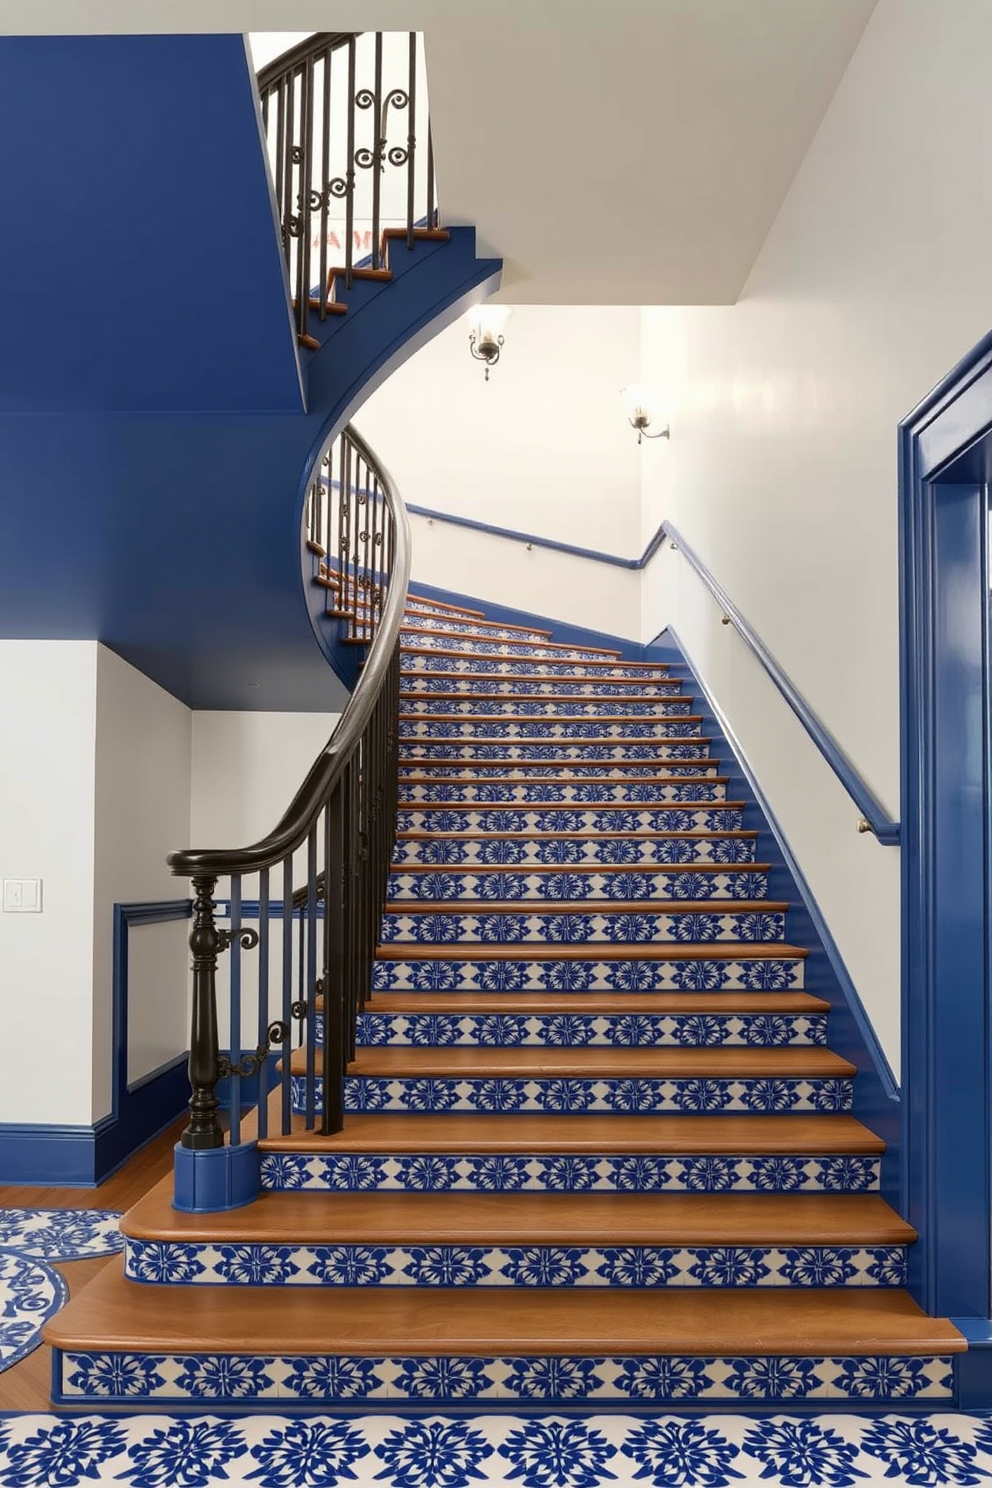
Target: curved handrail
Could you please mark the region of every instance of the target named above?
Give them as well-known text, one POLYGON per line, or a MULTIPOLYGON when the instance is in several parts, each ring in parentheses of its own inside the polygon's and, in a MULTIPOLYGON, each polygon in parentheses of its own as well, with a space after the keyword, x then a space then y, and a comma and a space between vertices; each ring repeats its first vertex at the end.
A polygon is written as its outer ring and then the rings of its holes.
POLYGON ((218 877, 235 873, 251 873, 278 864, 304 843, 364 731, 387 678, 394 657, 405 606, 411 563, 411 534, 406 509, 388 472, 351 424, 345 432, 371 468, 377 470, 380 490, 396 525, 393 554, 385 605, 357 686, 323 750, 319 754, 283 816, 269 834, 249 846, 232 849, 188 849, 170 854, 166 859, 174 875, 190 877, 206 875, 218 877))
POLYGON ((347 32, 339 33, 315 32, 281 54, 256 73, 259 92, 262 97, 271 92, 277 84, 309 61, 318 59, 330 51, 336 50, 349 41, 353 35, 362 34, 347 32))
POLYGON ((812 741, 861 813, 860 830, 872 832, 881 845, 899 845, 901 825, 892 819, 836 741, 703 562, 670 522, 662 522, 638 558, 627 558, 410 503, 409 510, 412 515, 465 528, 586 560, 640 572, 648 566, 666 539, 675 545, 720 606, 726 621, 736 630, 804 727, 812 741))

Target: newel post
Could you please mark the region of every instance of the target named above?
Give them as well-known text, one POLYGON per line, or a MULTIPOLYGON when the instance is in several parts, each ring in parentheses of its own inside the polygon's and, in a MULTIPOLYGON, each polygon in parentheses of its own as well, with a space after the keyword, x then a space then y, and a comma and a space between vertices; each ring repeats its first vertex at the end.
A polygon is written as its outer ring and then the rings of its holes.
POLYGON ((217 1117, 219 1101, 214 1090, 220 1076, 216 992, 217 956, 223 945, 222 937, 215 925, 213 891, 217 881, 215 877, 193 878, 194 895, 193 924, 189 939, 192 956, 193 987, 191 1031, 188 1070, 192 1094, 189 1102, 190 1120, 181 1137, 181 1145, 186 1149, 201 1150, 224 1146, 224 1134, 217 1117))

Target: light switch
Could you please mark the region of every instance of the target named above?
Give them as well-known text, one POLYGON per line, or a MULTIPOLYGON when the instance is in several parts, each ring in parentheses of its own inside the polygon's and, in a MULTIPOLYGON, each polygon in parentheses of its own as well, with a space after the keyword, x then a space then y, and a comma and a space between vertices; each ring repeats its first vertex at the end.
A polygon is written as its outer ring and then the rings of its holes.
POLYGON ((42 909, 42 880, 38 879, 21 880, 17 879, 4 879, 2 885, 2 897, 3 911, 7 913, 40 913, 42 909))

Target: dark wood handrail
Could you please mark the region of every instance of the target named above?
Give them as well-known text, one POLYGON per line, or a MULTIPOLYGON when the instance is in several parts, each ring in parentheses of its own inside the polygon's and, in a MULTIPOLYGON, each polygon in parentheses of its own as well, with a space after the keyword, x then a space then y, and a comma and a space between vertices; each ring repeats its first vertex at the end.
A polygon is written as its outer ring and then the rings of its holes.
POLYGON ((257 86, 261 95, 268 93, 282 80, 308 61, 318 58, 346 44, 354 36, 364 34, 360 32, 328 33, 316 32, 280 55, 257 72, 257 86))

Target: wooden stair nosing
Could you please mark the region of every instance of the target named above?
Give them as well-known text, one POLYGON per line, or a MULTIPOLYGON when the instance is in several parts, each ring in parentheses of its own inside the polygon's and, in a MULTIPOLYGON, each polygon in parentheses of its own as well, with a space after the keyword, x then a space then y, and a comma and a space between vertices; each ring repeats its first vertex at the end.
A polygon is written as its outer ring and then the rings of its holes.
MULTIPOLYGON (((391 992, 377 991, 371 994, 363 1010, 370 1013, 470 1015, 474 1013, 527 1016, 569 1014, 591 1017, 625 1014, 664 1016, 685 1012, 695 1015, 785 1014, 822 1015, 831 1012, 830 1002, 807 992, 686 992, 666 991, 650 993, 490 993, 480 992, 458 993, 391 992)), ((324 1006, 320 996, 315 1000, 318 1011, 324 1006)))
MULTIPOLYGON (((767 873, 772 870, 769 863, 749 862, 737 864, 698 862, 687 864, 603 864, 583 862, 554 865, 542 864, 428 864, 392 865, 392 873, 405 875, 451 874, 479 876, 501 873, 516 873, 528 876, 553 877, 563 874, 591 876, 625 874, 678 874, 767 873)), ((578 907, 584 900, 562 901, 542 898, 538 900, 521 900, 516 903, 547 905, 564 902, 574 902, 578 907)), ((686 906, 687 911, 699 901, 687 899, 672 901, 686 906)), ((742 901, 727 899, 720 904, 732 905, 742 901)), ((415 903, 420 901, 395 900, 394 903, 415 903)), ((627 901, 615 900, 617 904, 626 905, 627 901)))
MULTIPOLYGON (((590 723, 617 725, 636 723, 642 724, 662 722, 665 717, 675 719, 681 723, 702 724, 702 714, 654 715, 623 715, 584 713, 574 714, 513 714, 507 713, 491 714, 405 712, 401 711, 398 718, 402 721, 427 722, 496 722, 512 724, 551 724, 583 721, 590 723)), ((694 740, 695 736, 685 734, 682 739, 694 740)), ((582 703, 583 699, 574 699, 575 703, 582 703)))
POLYGON ((433 600, 425 596, 416 595, 408 591, 407 598, 407 603, 415 605, 428 606, 433 606, 457 615, 463 615, 474 618, 485 619, 485 612, 467 607, 454 605, 440 600, 433 600))
MULTIPOLYGON (((384 913, 408 917, 414 914, 448 914, 468 916, 555 914, 595 915, 608 914, 644 914, 656 917, 678 914, 715 914, 723 916, 759 913, 787 913, 792 906, 788 901, 768 900, 563 900, 422 900, 385 901, 384 913)), ((640 942, 628 942, 628 951, 640 942)))
POLYGON ((849 1114, 599 1115, 402 1113, 348 1114, 342 1132, 326 1136, 306 1127, 304 1115, 293 1115, 291 1131, 281 1135, 274 1131, 281 1121, 281 1095, 277 1087, 270 1097, 270 1135, 258 1140, 261 1150, 278 1152, 380 1154, 448 1153, 457 1155, 522 1154, 602 1155, 619 1154, 657 1154, 676 1158, 718 1155, 743 1156, 877 1156, 885 1151, 885 1141, 849 1114))
MULTIPOLYGON (((513 736, 495 739, 486 735, 457 734, 453 735, 404 736, 400 740, 401 749, 412 747, 454 745, 468 747, 475 745, 546 746, 558 747, 619 746, 653 746, 710 745, 715 741, 710 737, 697 735, 655 736, 613 738, 609 736, 574 737, 570 736, 544 739, 540 736, 513 736)), ((581 757, 573 761, 558 756, 540 763, 582 763, 581 757)), ((690 763, 699 756, 687 759, 684 763, 690 763)), ((469 758, 466 763, 474 762, 469 758)))
POLYGON ((913 1244, 917 1234, 879 1194, 685 1193, 505 1193, 361 1191, 322 1195, 286 1191, 264 1192, 250 1204, 235 1210, 203 1214, 179 1211, 172 1206, 173 1182, 171 1174, 128 1210, 119 1227, 127 1238, 168 1242, 325 1244, 332 1225, 335 1245, 373 1242, 377 1245, 452 1244, 610 1246, 872 1246, 913 1244))
MULTIPOLYGON (((617 832, 564 833, 558 834, 537 832, 534 828, 525 831, 492 833, 478 832, 431 832, 420 829, 398 831, 396 840, 467 841, 486 841, 498 836, 498 840, 521 841, 559 841, 594 842, 598 840, 643 841, 643 834, 617 832)), ((650 840, 703 842, 729 840, 755 840, 759 834, 756 829, 729 829, 719 832, 655 832, 650 840)), ((655 866, 660 869, 674 869, 689 865, 637 863, 624 866, 634 871, 655 866)), ((461 866, 471 870, 472 865, 438 864, 429 866, 436 871, 448 868, 457 872, 461 866)), ((721 865, 729 869, 737 868, 746 870, 749 865, 745 863, 721 865)), ((567 871, 572 865, 562 864, 559 871, 567 871)), ((508 864, 504 868, 511 869, 516 865, 508 864)), ((727 803, 705 803, 712 805, 727 803)))
POLYGON ((44 1327, 43 1338, 54 1347, 69 1351, 263 1355, 336 1354, 376 1357, 458 1354, 511 1355, 742 1355, 942 1355, 966 1350, 966 1339, 945 1319, 928 1318, 904 1291, 873 1287, 823 1291, 759 1288, 732 1291, 676 1288, 638 1291, 584 1288, 565 1290, 373 1288, 187 1287, 179 1308, 174 1286, 127 1283, 117 1256, 44 1327))
MULTIPOLYGON (((346 1070, 350 1077, 387 1079, 449 1076, 453 1078, 656 1078, 852 1078, 857 1066, 831 1050, 818 1046, 677 1047, 653 1046, 645 1049, 607 1046, 542 1047, 538 1046, 416 1046, 361 1046, 346 1070)), ((306 1074, 308 1053, 304 1046, 293 1051, 289 1063, 294 1074, 306 1074)))
MULTIPOLYGON (((505 783, 523 786, 533 785, 538 786, 553 783, 584 786, 597 783, 594 778, 584 777, 568 778, 568 771, 561 771, 563 778, 555 782, 552 777, 542 776, 535 777, 523 775, 501 782, 498 777, 482 777, 476 780, 446 781, 442 777, 411 775, 402 776, 401 783, 407 785, 461 784, 470 787, 479 784, 487 785, 505 783)), ((659 774, 642 781, 632 783, 663 787, 673 785, 678 786, 694 783, 691 777, 659 774)), ((730 776, 707 776, 704 783, 713 786, 725 786, 730 783, 730 776)), ((708 802, 672 802, 663 804, 686 805, 703 805, 716 804, 708 802)), ((611 781, 603 779, 600 783, 609 785, 623 784, 623 781, 611 781)), ((538 805, 563 804, 551 802, 533 802, 527 804, 538 805)), ((614 804, 638 804, 634 802, 625 803, 621 801, 614 804)), ((592 805, 605 804, 592 801, 592 805)), ((471 761, 464 767, 471 768, 471 761)), ((566 803, 575 805, 584 803, 566 803)))

